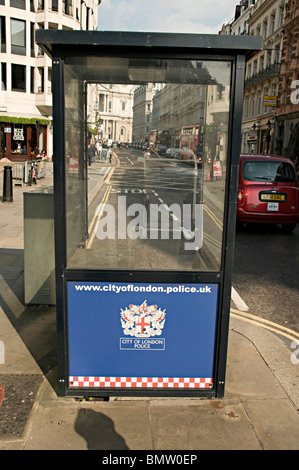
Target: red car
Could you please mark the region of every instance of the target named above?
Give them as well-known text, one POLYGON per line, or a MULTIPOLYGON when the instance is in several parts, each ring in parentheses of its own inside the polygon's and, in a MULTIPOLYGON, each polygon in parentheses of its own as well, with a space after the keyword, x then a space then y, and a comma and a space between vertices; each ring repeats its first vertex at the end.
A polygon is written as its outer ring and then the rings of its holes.
POLYGON ((299 192, 298 181, 294 165, 290 159, 282 157, 263 155, 255 155, 241 155, 240 159, 237 208, 237 222, 239 225, 244 222, 281 224, 284 231, 288 233, 292 232, 299 221, 299 192))

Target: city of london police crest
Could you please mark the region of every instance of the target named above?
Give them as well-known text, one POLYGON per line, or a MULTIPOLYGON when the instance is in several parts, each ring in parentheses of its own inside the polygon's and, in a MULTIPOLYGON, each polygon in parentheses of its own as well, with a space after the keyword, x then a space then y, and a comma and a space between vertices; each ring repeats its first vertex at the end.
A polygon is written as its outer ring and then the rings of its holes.
POLYGON ((121 322, 124 333, 126 335, 142 338, 152 337, 157 335, 161 335, 165 322, 165 318, 166 314, 164 309, 163 311, 156 305, 152 305, 148 306, 146 300, 140 305, 130 305, 125 310, 121 309, 121 322))

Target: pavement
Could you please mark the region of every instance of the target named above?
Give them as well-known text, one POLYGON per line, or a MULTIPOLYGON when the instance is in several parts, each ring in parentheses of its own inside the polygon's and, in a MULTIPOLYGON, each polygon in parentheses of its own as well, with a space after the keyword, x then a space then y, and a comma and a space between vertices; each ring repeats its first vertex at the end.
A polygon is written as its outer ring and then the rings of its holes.
MULTIPOLYGON (((160 451, 177 457, 177 464, 182 453, 196 456, 192 463, 200 463, 196 450, 299 450, 299 364, 291 360, 292 351, 289 343, 271 331, 238 315, 232 315, 230 319, 225 394, 224 399, 135 397, 111 397, 107 400, 57 397, 56 307, 45 305, 24 305, 23 191, 47 188, 53 184, 52 164, 47 162, 47 175, 32 188, 25 185, 13 187, 13 202, 5 202, 0 198, 0 415, 0 450, 104 450, 99 459, 100 463, 136 465, 142 463, 152 464, 151 456, 160 451)), ((0 196, 2 188, 2 171, 0 171, 0 196)))

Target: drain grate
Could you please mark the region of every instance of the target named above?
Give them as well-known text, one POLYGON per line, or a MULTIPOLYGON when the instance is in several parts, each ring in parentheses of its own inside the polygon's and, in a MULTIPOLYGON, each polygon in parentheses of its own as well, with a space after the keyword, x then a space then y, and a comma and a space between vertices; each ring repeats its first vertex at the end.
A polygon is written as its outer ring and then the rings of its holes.
POLYGON ((4 390, 4 396, 2 404, 0 408, 0 439, 21 438, 24 432, 30 412, 34 403, 39 387, 43 380, 41 375, 8 375, 4 374, 0 376, 0 383, 4 390))

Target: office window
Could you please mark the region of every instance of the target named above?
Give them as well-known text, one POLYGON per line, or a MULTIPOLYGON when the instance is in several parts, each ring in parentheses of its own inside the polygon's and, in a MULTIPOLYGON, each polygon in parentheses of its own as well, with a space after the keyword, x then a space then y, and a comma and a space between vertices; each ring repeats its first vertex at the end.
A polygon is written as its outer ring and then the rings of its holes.
POLYGON ((6 63, 1 63, 1 85, 0 89, 2 90, 6 90, 7 89, 7 85, 6 70, 6 63))
POLYGON ((22 55, 26 55, 26 22, 22 20, 11 18, 11 53, 14 54, 22 55))
POLYGON ((25 0, 10 0, 10 6, 16 8, 25 10, 25 0))
POLYGON ((44 91, 44 68, 40 67, 38 68, 39 78, 39 82, 38 91, 39 93, 43 93, 44 91))
POLYGON ((12 91, 26 91, 26 66, 22 65, 15 64, 11 64, 12 78, 12 91))
POLYGON ((30 45, 31 57, 35 57, 35 26, 33 22, 30 22, 30 45))
MULTIPOLYGON (((62 0, 62 11, 67 15, 73 16, 73 9, 72 0, 62 0)), ((87 9, 88 11, 88 8, 87 9)))
POLYGON ((58 12, 58 0, 52 0, 52 11, 54 11, 58 12))
POLYGON ((3 53, 7 52, 6 51, 6 27, 5 18, 4 16, 0 16, 0 31, 1 43, 1 47, 0 51, 3 53))
POLYGON ((44 9, 44 0, 38 0, 37 7, 37 11, 43 11, 44 9))
POLYGON ((30 72, 30 93, 34 93, 34 84, 35 68, 33 67, 31 67, 30 72))

